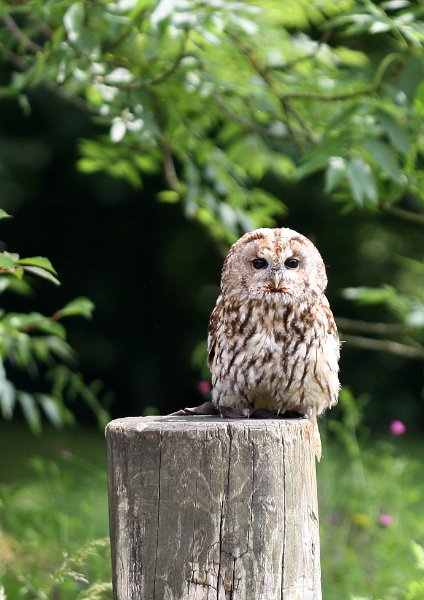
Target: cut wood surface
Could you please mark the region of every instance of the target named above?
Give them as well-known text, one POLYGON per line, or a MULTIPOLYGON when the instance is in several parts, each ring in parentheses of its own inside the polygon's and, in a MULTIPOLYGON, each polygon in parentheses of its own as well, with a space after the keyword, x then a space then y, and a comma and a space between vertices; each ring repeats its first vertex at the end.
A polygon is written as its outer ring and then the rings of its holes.
POLYGON ((110 528, 112 551, 114 598, 120 600, 321 600, 318 514, 312 425, 307 419, 231 420, 215 417, 168 417, 127 418, 113 421, 106 428, 109 463, 110 528))

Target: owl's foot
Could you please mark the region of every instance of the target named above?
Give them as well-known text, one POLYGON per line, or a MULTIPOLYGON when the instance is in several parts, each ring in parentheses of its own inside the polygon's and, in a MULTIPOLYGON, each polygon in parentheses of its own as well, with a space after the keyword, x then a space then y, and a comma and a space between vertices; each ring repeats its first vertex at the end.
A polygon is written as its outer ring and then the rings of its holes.
POLYGON ((284 413, 280 413, 264 408, 245 408, 240 410, 236 410, 230 407, 220 406, 219 408, 219 412, 223 417, 230 418, 246 418, 265 419, 282 418, 286 419, 303 417, 303 415, 293 411, 288 411, 284 413))
POLYGON ((212 402, 208 401, 196 407, 187 407, 179 410, 170 414, 169 416, 182 416, 187 415, 185 416, 196 415, 217 415, 219 414, 216 408, 212 402))

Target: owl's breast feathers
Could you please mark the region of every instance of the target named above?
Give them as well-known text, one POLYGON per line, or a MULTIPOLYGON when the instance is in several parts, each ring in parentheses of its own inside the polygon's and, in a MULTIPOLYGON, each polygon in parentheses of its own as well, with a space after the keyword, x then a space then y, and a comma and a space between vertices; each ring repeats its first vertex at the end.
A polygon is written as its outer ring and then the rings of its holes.
POLYGON ((213 399, 216 405, 253 405, 261 398, 271 396, 277 411, 296 410, 300 412, 318 414, 336 403, 339 389, 338 375, 339 341, 333 316, 325 296, 315 303, 304 303, 288 305, 279 301, 278 296, 260 300, 252 298, 243 301, 238 297, 221 295, 211 316, 208 339, 209 364, 212 373, 213 399))

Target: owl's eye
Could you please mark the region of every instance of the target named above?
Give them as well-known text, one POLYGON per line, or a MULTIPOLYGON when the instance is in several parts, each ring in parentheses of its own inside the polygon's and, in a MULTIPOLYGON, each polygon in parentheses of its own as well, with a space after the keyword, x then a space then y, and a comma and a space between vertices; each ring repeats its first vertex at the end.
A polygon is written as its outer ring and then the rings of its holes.
POLYGON ((292 258, 287 259, 284 264, 288 269, 295 269, 299 266, 299 262, 301 262, 297 259, 292 257, 292 258))
POLYGON ((252 265, 256 270, 264 269, 268 266, 268 262, 265 259, 261 258, 257 258, 252 261, 252 265))

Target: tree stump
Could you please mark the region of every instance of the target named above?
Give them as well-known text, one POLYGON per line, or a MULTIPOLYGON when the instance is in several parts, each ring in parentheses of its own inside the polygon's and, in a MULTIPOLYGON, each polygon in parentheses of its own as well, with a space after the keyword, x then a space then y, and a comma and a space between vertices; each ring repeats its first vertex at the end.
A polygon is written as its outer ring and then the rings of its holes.
POLYGON ((318 516, 314 450, 312 425, 307 419, 233 420, 214 417, 184 417, 168 416, 117 419, 108 424, 106 431, 109 466, 110 531, 112 552, 114 599, 123 600, 321 600, 318 516))

